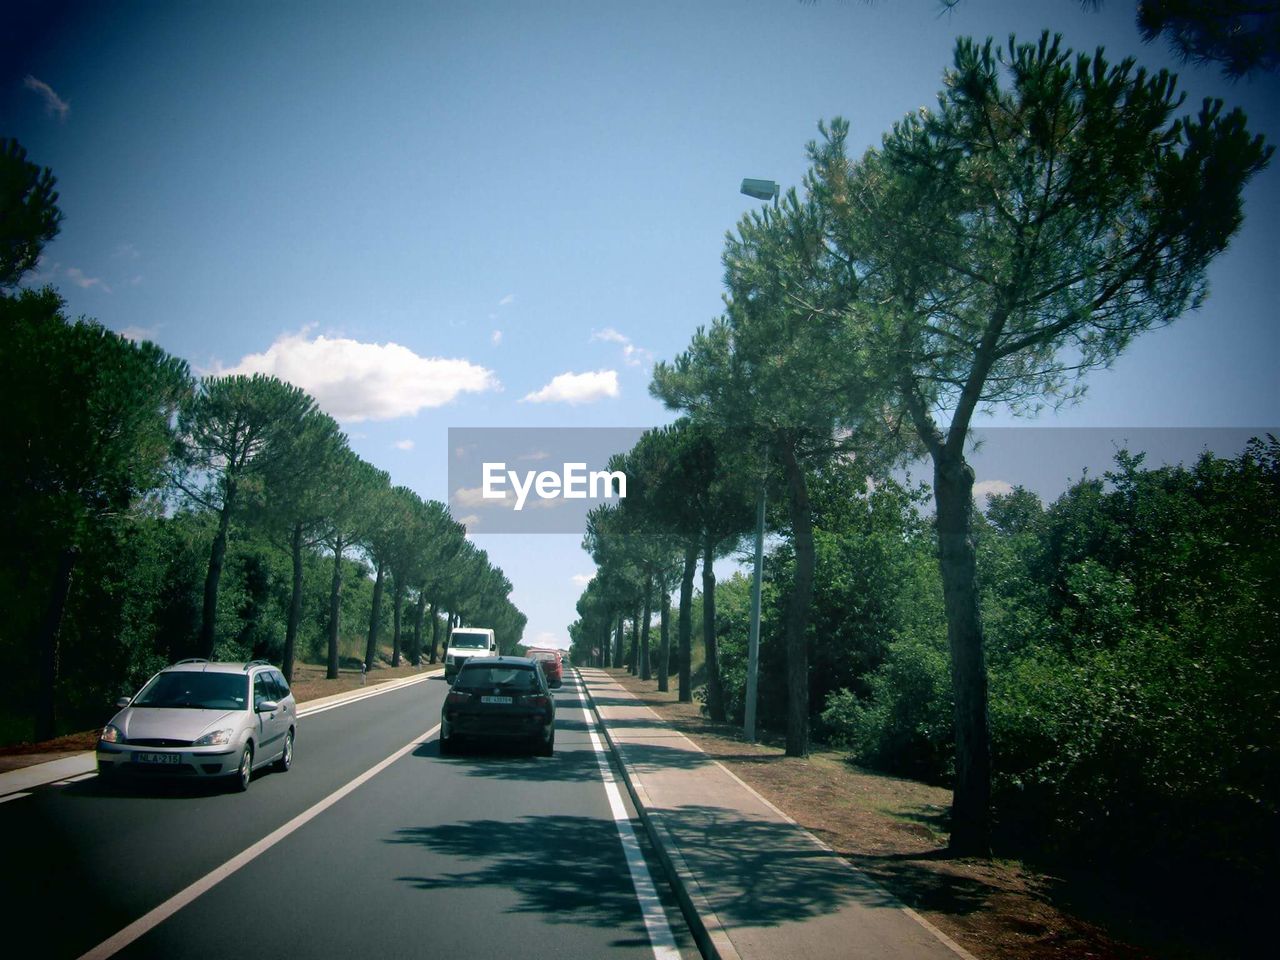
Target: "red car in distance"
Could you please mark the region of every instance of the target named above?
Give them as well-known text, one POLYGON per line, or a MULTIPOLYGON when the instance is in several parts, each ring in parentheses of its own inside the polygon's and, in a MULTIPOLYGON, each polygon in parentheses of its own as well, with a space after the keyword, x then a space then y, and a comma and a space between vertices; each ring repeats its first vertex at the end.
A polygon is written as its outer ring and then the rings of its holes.
POLYGON ((541 662, 543 671, 549 686, 556 688, 560 687, 563 682, 562 654, 559 650, 552 648, 536 648, 528 650, 528 657, 541 662))

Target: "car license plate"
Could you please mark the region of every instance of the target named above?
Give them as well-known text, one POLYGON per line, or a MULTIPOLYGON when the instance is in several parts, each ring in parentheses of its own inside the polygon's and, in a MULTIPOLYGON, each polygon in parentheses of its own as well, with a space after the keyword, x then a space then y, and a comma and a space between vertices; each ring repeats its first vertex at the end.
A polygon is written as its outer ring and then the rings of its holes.
POLYGON ((512 696, 481 696, 481 703, 498 704, 512 704, 513 700, 512 696))
POLYGON ((135 756, 137 762, 147 764, 179 764, 182 757, 178 754, 156 753, 138 753, 135 756))

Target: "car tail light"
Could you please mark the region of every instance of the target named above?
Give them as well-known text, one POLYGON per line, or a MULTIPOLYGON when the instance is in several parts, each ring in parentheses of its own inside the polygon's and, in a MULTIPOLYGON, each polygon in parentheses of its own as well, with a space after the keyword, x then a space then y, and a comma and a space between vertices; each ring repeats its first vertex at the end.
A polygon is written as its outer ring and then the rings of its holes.
POLYGON ((547 697, 539 694, 539 695, 525 696, 525 703, 528 705, 538 707, 546 707, 549 705, 549 701, 547 697))
POLYGON ((458 691, 451 691, 448 695, 445 701, 447 705, 462 705, 470 702, 471 698, 471 694, 458 691))

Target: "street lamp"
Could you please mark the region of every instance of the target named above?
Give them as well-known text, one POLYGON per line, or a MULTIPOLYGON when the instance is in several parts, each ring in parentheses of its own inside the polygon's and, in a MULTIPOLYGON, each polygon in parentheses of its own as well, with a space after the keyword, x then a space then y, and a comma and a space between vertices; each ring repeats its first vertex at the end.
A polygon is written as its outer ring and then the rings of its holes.
POLYGON ((740 192, 753 198, 762 200, 777 199, 780 192, 780 186, 775 181, 745 178, 742 182, 740 192))
MULTIPOLYGON (((767 449, 766 445, 757 502, 757 509, 748 665, 744 725, 744 735, 749 742, 756 742, 756 712, 758 693, 758 671, 761 601, 763 543, 765 511, 765 485, 767 474, 767 449)), ((742 181, 740 192, 758 200, 777 200, 780 192, 780 186, 774 181, 747 178, 742 181)))

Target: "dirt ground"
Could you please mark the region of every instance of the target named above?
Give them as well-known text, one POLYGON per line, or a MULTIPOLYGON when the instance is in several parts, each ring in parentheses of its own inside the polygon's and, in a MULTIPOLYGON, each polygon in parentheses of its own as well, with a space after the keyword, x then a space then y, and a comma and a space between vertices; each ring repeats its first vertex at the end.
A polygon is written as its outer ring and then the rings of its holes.
POLYGON ((699 704, 678 704, 675 693, 656 693, 656 681, 642 682, 621 670, 607 671, 655 711, 783 811, 889 890, 981 960, 1136 960, 1149 957, 1214 957, 1217 950, 1143 949, 1124 942, 1100 926, 1062 909, 1064 878, 1038 872, 1012 860, 949 859, 946 855, 945 821, 951 791, 918 782, 876 774, 850 765, 841 753, 820 749, 804 759, 785 757, 781 738, 765 736, 758 745, 744 742, 739 728, 702 717, 699 704))
MULTIPOLYGON (((65 735, 56 739, 39 743, 24 743, 0 747, 0 772, 36 764, 95 749, 99 728, 65 735)), ((301 703, 360 688, 362 684, 360 670, 352 668, 342 667, 336 680, 325 679, 326 665, 299 663, 295 665, 292 687, 296 702, 301 703)), ((379 662, 363 681, 366 686, 414 675, 439 667, 424 664, 421 669, 408 664, 393 669, 379 662)))

